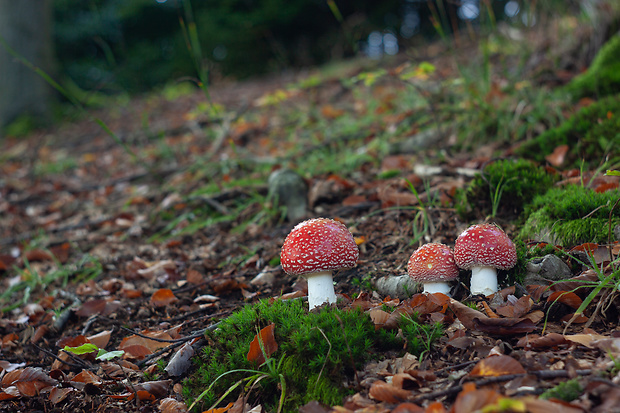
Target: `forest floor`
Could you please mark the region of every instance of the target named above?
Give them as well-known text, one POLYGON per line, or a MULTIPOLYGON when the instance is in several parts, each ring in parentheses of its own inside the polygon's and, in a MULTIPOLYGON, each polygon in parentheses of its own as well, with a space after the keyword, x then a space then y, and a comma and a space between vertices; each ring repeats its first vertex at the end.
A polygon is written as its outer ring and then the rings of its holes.
MULTIPOLYGON (((591 289, 564 299, 550 311, 558 291, 573 291, 568 283, 549 290, 510 285, 493 299, 476 298, 469 307, 456 303, 468 299, 466 282, 456 287, 453 302, 418 295, 401 300, 373 291, 372 278, 405 275, 407 262, 414 249, 426 242, 441 242, 453 247, 456 237, 473 222, 498 222, 510 237, 517 237, 522 223, 514 210, 505 209, 492 218, 486 217, 491 199, 481 199, 471 220, 461 218, 454 198, 490 160, 513 157, 517 146, 570 116, 587 100, 575 104, 550 97, 549 91, 569 81, 588 65, 575 45, 584 43, 577 33, 568 46, 566 37, 523 31, 504 41, 490 39, 486 58, 477 43, 461 40, 453 49, 439 43, 378 62, 356 60, 305 72, 216 85, 209 89, 212 106, 201 91, 189 91, 178 85, 148 96, 117 100, 50 129, 3 140, 0 158, 0 268, 3 312, 0 318, 0 412, 185 411, 182 382, 196 367, 181 365, 179 375, 163 369, 184 343, 204 346, 203 330, 262 298, 303 295, 304 279, 284 274, 279 264, 280 247, 293 226, 268 196, 267 176, 277 168, 290 167, 300 173, 308 184, 308 218, 320 216, 338 219, 349 227, 361 250, 357 267, 334 274, 341 306, 358 305, 367 309, 408 307, 426 321, 442 321, 446 330, 421 360, 401 353, 362 367, 350 396, 339 406, 306 405, 301 411, 426 412, 512 411, 601 412, 620 411, 618 298, 606 289, 596 295, 582 316, 573 316, 591 289), (91 347, 84 355, 62 349, 87 343, 109 351, 97 360, 91 347), (557 390, 550 399, 537 397, 550 388, 557 390), (103 123, 121 144, 99 125, 103 123)), ((546 161, 565 180, 577 175, 592 176, 595 170, 579 171, 561 149, 546 161)), ((261 405, 252 395, 227 409, 233 413, 261 405)), ((592 269, 571 265, 573 276, 592 276, 592 269)))

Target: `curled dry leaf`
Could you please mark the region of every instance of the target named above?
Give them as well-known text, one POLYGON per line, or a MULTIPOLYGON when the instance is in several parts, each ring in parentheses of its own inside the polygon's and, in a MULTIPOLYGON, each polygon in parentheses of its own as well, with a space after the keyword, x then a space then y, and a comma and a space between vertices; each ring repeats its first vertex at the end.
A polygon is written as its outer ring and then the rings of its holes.
POLYGON ((191 363, 191 358, 194 354, 194 350, 189 342, 187 342, 177 351, 167 365, 164 370, 171 376, 180 376, 190 367, 191 363))
POLYGON ((497 356, 491 356, 484 359, 477 363, 469 374, 472 377, 480 377, 499 376, 515 374, 523 374, 527 372, 520 363, 512 357, 505 355, 501 355, 497 356))
POLYGON ((400 389, 381 380, 376 380, 371 386, 369 392, 369 396, 374 399, 380 401, 390 403, 398 403, 406 400, 411 394, 411 392, 406 390, 400 389))
POLYGON ((178 401, 169 397, 162 400, 159 405, 159 409, 161 413, 187 413, 187 405, 183 402, 178 401))

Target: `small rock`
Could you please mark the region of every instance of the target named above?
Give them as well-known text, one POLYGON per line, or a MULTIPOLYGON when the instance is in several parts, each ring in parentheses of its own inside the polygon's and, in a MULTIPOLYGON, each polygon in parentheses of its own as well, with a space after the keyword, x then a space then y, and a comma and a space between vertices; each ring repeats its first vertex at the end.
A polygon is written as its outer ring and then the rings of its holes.
POLYGON ((270 175, 268 180, 269 192, 269 198, 274 204, 287 206, 287 219, 292 222, 298 222, 307 216, 307 210, 308 200, 307 196, 308 188, 306 183, 301 176, 291 169, 284 168, 275 171, 270 175))
POLYGON ((567 264, 554 254, 549 254, 541 258, 534 259, 527 263, 526 269, 527 273, 524 280, 524 285, 532 284, 543 285, 547 285, 551 282, 557 281, 570 278, 573 274, 567 264))

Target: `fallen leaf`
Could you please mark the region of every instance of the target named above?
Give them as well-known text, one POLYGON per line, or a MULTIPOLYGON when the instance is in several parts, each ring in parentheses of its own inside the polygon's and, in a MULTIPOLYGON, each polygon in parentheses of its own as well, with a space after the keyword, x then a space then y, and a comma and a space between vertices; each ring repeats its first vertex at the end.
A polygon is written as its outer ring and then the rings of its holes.
POLYGON ((184 402, 178 401, 169 397, 162 400, 159 405, 159 409, 161 413, 185 413, 188 411, 187 406, 184 402))
POLYGON ((269 357, 278 350, 278 346, 274 335, 275 325, 273 323, 260 330, 259 334, 256 335, 250 345, 249 351, 247 355, 247 361, 254 362, 260 365, 266 361, 266 357, 269 357))
POLYGON ((407 399, 411 394, 411 392, 406 390, 400 389, 381 380, 376 380, 378 381, 373 382, 370 388, 369 392, 369 396, 374 399, 380 401, 390 403, 398 403, 403 401, 407 399))
POLYGON ((194 354, 194 351, 191 345, 191 343, 187 342, 176 352, 167 365, 164 370, 171 376, 179 376, 185 372, 189 368, 191 364, 191 358, 194 354))
POLYGON ((523 374, 527 372, 520 363, 512 357, 505 355, 500 355, 498 356, 491 356, 484 359, 477 363, 469 374, 469 376, 476 377, 480 377, 499 376, 515 374, 523 374))
POLYGON ((555 148, 553 152, 544 158, 552 165, 556 167, 560 166, 564 163, 566 155, 569 149, 569 145, 560 145, 555 148))
POLYGON ((457 396, 451 412, 458 413, 466 413, 480 411, 486 406, 494 405, 503 397, 496 391, 489 389, 477 389, 473 383, 465 383, 461 392, 457 396))
POLYGON ((152 295, 150 300, 152 305, 156 307, 164 307, 177 302, 179 300, 169 288, 163 288, 158 290, 152 295))
POLYGON ((23 369, 15 370, 6 374, 3 378, 1 382, 5 392, 7 387, 15 386, 23 396, 32 397, 38 395, 41 390, 56 385, 57 381, 53 379, 40 368, 27 367, 23 369))

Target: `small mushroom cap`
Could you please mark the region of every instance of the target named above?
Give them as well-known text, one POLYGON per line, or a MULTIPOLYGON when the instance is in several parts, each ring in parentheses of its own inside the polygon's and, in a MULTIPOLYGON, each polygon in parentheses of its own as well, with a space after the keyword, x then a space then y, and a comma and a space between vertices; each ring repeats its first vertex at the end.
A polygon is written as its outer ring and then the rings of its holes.
POLYGON ((343 268, 350 268, 355 266, 359 257, 359 250, 352 235, 345 225, 337 221, 325 218, 317 218, 304 221, 296 225, 286 238, 281 251, 281 262, 283 270, 289 275, 300 275, 343 268))
POLYGON ((449 247, 440 243, 430 243, 422 246, 413 252, 408 262, 407 270, 409 275, 413 280, 421 283, 450 281, 456 279, 459 273, 459 270, 455 262, 453 254, 449 247))
POLYGON ((510 269, 516 264, 517 258, 516 249, 514 244, 508 237, 501 228, 492 224, 481 224, 472 226, 459 235, 455 242, 454 253, 456 264, 461 268, 466 269, 470 269, 477 266, 488 266, 504 270, 510 269))

